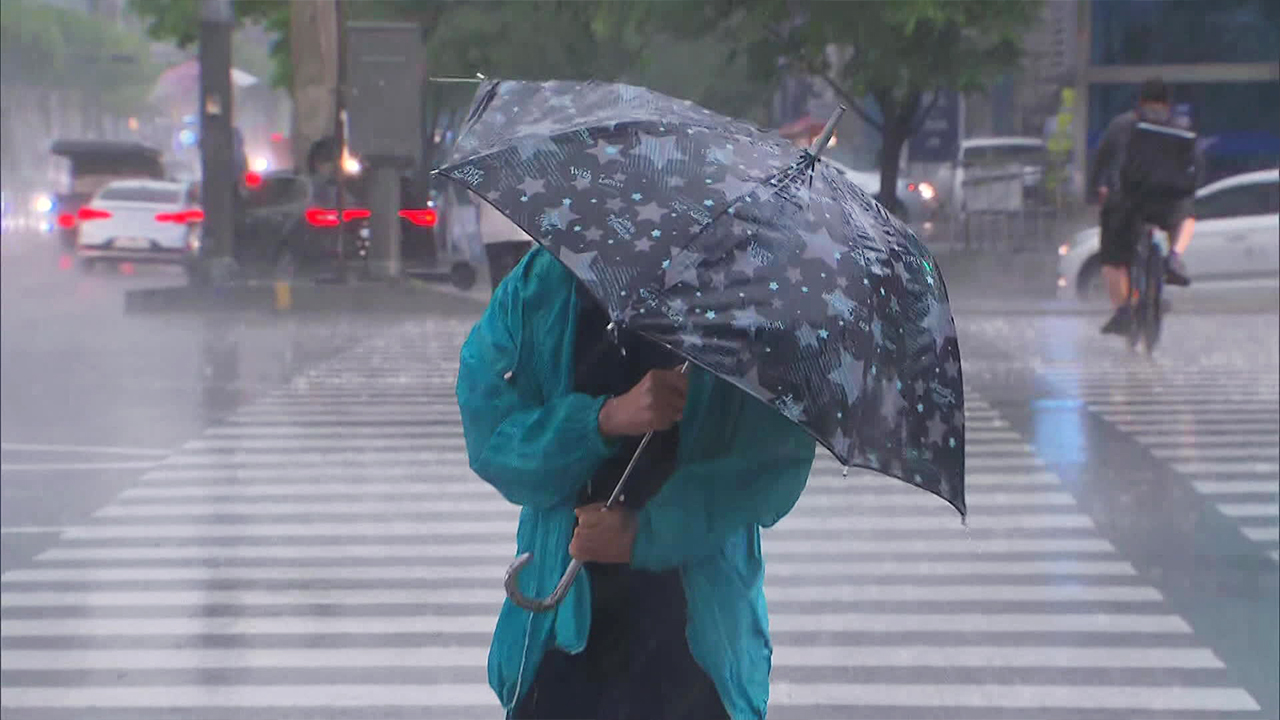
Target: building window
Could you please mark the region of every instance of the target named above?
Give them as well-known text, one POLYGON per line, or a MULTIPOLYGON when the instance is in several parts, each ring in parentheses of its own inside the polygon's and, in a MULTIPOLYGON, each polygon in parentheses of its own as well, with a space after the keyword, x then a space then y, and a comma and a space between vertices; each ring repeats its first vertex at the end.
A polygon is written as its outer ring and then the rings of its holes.
POLYGON ((1280 4, 1274 0, 1186 0, 1175 2, 1164 0, 1094 0, 1091 5, 1091 62, 1095 65, 1153 65, 1168 64, 1280 62, 1280 4))

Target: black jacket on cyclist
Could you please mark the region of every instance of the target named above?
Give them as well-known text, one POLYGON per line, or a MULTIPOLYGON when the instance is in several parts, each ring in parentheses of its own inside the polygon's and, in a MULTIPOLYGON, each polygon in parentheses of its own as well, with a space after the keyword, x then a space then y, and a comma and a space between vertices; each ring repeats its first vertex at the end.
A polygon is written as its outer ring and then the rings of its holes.
MULTIPOLYGON (((1097 151, 1088 186, 1091 193, 1102 187, 1108 188, 1107 204, 1118 204, 1123 202, 1121 176, 1130 139, 1137 125, 1144 121, 1160 124, 1170 124, 1171 111, 1148 107, 1138 110, 1131 110, 1114 117, 1104 132, 1097 151)), ((1201 148, 1196 148, 1197 186, 1202 183, 1204 164, 1201 148)))

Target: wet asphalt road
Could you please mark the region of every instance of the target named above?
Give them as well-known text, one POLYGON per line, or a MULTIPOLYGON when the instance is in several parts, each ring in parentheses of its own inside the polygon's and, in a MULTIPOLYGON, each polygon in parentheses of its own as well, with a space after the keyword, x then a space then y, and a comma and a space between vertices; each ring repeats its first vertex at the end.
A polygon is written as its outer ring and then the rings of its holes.
MULTIPOLYGON (((46 249, 6 246, 3 267, 1 510, 3 717, 18 718, 493 718, 502 712, 485 684, 485 656, 517 513, 467 471, 451 392, 457 349, 472 317, 457 314, 406 321, 124 317, 122 289, 179 280, 163 270, 79 277, 46 249)), ((801 504, 765 538, 775 662, 770 718, 1119 720, 1277 717, 1277 493, 1280 488, 1280 343, 1273 304, 1202 314, 1186 302, 1170 318, 1165 346, 1151 361, 1096 333, 1101 318, 1084 315, 974 313, 959 316, 968 409, 970 528, 940 502, 895 482, 819 461, 801 504)))

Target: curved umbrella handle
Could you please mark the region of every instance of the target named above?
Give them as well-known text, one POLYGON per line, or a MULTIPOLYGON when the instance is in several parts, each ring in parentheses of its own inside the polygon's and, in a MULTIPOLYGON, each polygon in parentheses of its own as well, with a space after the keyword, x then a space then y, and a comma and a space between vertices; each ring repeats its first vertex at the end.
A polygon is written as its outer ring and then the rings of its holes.
POLYGON ((583 564, 579 559, 572 560, 555 588, 549 596, 543 599, 529 598, 520 591, 517 580, 520 572, 532 559, 532 554, 527 552, 518 556, 509 567, 505 575, 504 584, 507 596, 519 607, 530 612, 544 612, 557 606, 567 594, 583 564))
MULTIPOLYGON (((519 574, 532 560, 532 554, 527 552, 517 556, 506 572, 504 580, 504 588, 509 599, 519 607, 531 612, 544 612, 555 607, 563 600, 583 566, 582 560, 572 559, 557 585, 549 596, 543 599, 529 598, 521 593, 517 582, 519 574)), ((643 451, 652 438, 654 433, 650 431, 642 439, 603 509, 607 510, 620 500, 627 481, 643 451)), ((688 372, 689 362, 685 361, 678 370, 682 373, 688 372)))

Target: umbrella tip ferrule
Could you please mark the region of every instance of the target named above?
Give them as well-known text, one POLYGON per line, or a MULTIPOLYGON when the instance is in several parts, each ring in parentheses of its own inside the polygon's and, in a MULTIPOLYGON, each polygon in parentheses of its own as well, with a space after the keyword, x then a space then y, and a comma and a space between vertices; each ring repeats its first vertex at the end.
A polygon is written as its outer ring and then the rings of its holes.
POLYGON ((844 113, 847 111, 847 107, 842 104, 833 112, 820 135, 814 140, 809 149, 809 153, 816 160, 826 148, 834 134, 836 126, 844 113))

